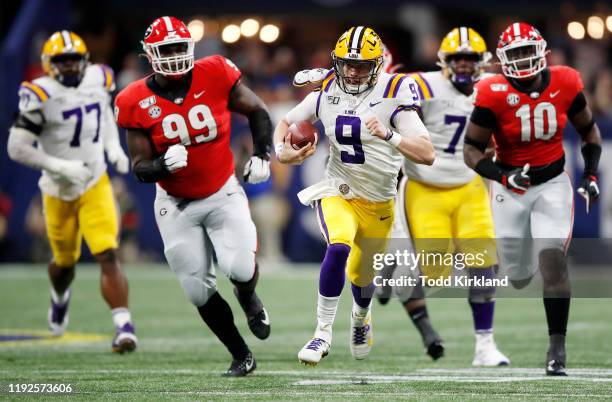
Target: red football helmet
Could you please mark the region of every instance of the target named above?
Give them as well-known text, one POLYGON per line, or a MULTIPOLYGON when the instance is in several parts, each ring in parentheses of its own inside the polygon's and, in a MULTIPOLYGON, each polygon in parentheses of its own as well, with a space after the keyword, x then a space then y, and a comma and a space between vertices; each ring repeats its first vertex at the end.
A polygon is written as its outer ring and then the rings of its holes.
POLYGON ((510 25, 500 36, 496 52, 501 64, 503 74, 507 77, 519 79, 528 78, 534 76, 546 68, 546 42, 536 28, 531 25, 522 22, 518 22, 510 25))
POLYGON ((188 72, 193 68, 194 62, 194 43, 189 31, 184 23, 175 17, 164 16, 157 19, 148 27, 142 42, 143 48, 149 60, 154 71, 167 76, 181 76, 188 72))

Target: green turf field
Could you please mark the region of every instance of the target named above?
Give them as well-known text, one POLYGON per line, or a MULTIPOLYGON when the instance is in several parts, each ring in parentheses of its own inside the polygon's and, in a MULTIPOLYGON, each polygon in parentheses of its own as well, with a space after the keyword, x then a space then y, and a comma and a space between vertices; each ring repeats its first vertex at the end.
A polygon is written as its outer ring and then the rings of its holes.
MULTIPOLYGON (((331 354, 315 368, 298 365, 297 352, 312 334, 314 327, 317 270, 309 269, 271 273, 262 275, 259 292, 271 316, 272 336, 261 342, 249 333, 244 316, 230 291, 229 282, 223 278, 219 280, 222 293, 232 306, 238 325, 258 359, 258 368, 253 376, 241 379, 223 379, 219 374, 229 366, 230 356, 200 320, 195 310, 187 301, 171 272, 161 266, 127 268, 130 285, 130 304, 141 345, 134 354, 122 356, 109 353, 113 330, 110 315, 98 291, 98 272, 93 267, 79 266, 73 289, 69 332, 91 335, 104 335, 103 339, 74 336, 72 340, 56 341, 0 342, 0 398, 16 399, 17 395, 7 393, 9 383, 61 383, 73 385, 73 397, 85 400, 115 399, 132 400, 195 400, 344 399, 362 397, 381 400, 400 399, 429 400, 556 399, 564 398, 589 400, 612 398, 612 299, 577 299, 572 302, 568 344, 568 378, 546 378, 543 373, 547 336, 541 299, 503 299, 498 301, 495 330, 498 346, 512 361, 510 368, 472 369, 473 339, 469 306, 463 299, 432 299, 428 310, 445 341, 447 355, 435 364, 424 353, 416 332, 396 300, 385 307, 375 304, 373 314, 375 345, 368 360, 356 361, 351 358, 348 346, 350 299, 347 287, 337 317, 331 354)), ((0 335, 45 332, 49 294, 45 267, 12 266, 0 268, 0 335)), ((37 400, 41 395, 28 395, 37 400)))

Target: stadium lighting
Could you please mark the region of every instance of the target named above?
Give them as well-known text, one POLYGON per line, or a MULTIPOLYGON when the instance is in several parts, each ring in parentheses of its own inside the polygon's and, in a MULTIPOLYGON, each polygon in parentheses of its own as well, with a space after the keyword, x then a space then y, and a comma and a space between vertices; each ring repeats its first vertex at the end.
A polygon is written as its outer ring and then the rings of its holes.
POLYGON ((608 15, 606 19, 606 26, 609 32, 612 32, 612 15, 608 15))
POLYGON ((196 19, 191 21, 190 21, 187 26, 188 29, 194 41, 196 42, 200 41, 203 37, 205 32, 205 26, 203 21, 201 20, 196 19))
POLYGON ((251 37, 255 35, 259 30, 259 22, 254 19, 250 18, 243 21, 240 26, 240 30, 242 35, 246 37, 251 37))
POLYGON ((227 43, 234 43, 238 41, 241 35, 241 31, 239 26, 234 24, 230 24, 225 27, 222 32, 222 40, 227 43))
POLYGON ((568 24, 567 29, 569 36, 573 39, 580 40, 584 38, 585 34, 585 30, 584 26, 580 22, 574 21, 573 21, 568 24))
POLYGON ((279 28, 275 25, 271 24, 267 24, 269 25, 266 25, 261 28, 259 36, 262 41, 266 43, 271 43, 277 40, 279 36, 280 32, 279 28))
POLYGON ((587 31, 590 37, 594 39, 599 39, 603 38, 604 30, 604 23, 603 19, 597 16, 592 16, 588 18, 587 27, 587 31))

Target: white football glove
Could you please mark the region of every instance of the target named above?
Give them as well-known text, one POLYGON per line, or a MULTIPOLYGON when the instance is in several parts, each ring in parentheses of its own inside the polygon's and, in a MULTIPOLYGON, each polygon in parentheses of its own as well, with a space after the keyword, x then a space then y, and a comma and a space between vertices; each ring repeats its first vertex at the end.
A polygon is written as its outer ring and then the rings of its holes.
POLYGON ((329 71, 329 70, 322 68, 314 68, 316 69, 302 70, 295 74, 293 82, 293 85, 299 87, 309 84, 315 84, 319 83, 324 80, 329 71))
POLYGON ((164 155, 164 163, 169 172, 171 173, 186 167, 187 163, 188 153, 184 145, 180 144, 176 144, 169 147, 164 155))
POLYGON ((56 180, 64 184, 83 186, 87 184, 91 180, 93 176, 92 172, 88 169, 83 161, 79 160, 68 160, 58 159, 53 162, 53 165, 52 177, 56 180))
POLYGON ((263 182, 267 180, 270 176, 270 163, 269 161, 257 156, 252 156, 245 166, 244 171, 244 181, 248 183, 255 184, 263 182))
POLYGON ((127 156, 121 147, 118 147, 107 151, 107 156, 109 161, 113 166, 116 172, 121 173, 119 174, 124 174, 128 173, 129 169, 129 160, 127 156))

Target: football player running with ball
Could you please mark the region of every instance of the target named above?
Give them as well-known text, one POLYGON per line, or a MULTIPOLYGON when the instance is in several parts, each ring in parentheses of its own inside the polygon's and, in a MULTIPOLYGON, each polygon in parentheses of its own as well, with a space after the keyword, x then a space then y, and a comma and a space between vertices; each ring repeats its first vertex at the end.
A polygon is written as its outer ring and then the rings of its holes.
POLYGON ((507 273, 513 285, 518 288, 526 286, 534 273, 532 254, 536 260, 543 278, 543 298, 549 333, 549 345, 546 363, 546 374, 555 376, 564 375, 566 362, 565 341, 570 302, 570 286, 565 253, 571 239, 573 220, 573 194, 571 182, 564 170, 563 130, 568 118, 581 136, 585 169, 577 191, 586 198, 587 208, 598 198, 597 170, 601 152, 601 136, 585 99, 581 77, 577 71, 567 66, 546 66, 546 42, 534 27, 525 23, 513 23, 501 35, 497 48, 497 55, 501 63, 502 73, 480 81, 476 86, 475 106, 466 132, 464 155, 466 163, 482 176, 492 180, 491 198, 501 269, 507 273), (492 134, 496 144, 496 159, 488 158, 484 153, 492 134))
POLYGON ((43 195, 44 218, 53 258, 47 269, 51 283, 51 305, 48 315, 48 325, 55 336, 64 334, 68 323, 68 309, 71 296, 70 286, 75 276, 75 265, 79 259, 83 237, 101 268, 101 293, 111 309, 116 331, 111 350, 118 353, 131 352, 138 346, 128 304, 128 284, 117 257, 118 220, 116 207, 104 157, 104 152, 117 172, 125 174, 129 169, 129 161, 121 147, 110 101, 115 85, 112 71, 108 66, 88 63, 89 55, 84 41, 75 33, 64 30, 53 34, 44 44, 41 57, 45 76, 22 84, 19 91, 19 113, 9 135, 8 154, 13 160, 35 169, 42 170, 39 186, 43 195))
POLYGON ((332 340, 332 327, 345 279, 345 270, 350 281, 354 300, 351 317, 350 351, 355 359, 365 359, 369 353, 373 342, 372 333, 371 305, 374 271, 372 265, 373 253, 384 252, 393 221, 393 201, 396 191, 397 175, 405 156, 417 163, 432 164, 436 156, 426 129, 415 110, 419 105, 418 89, 414 80, 402 74, 392 75, 381 72, 383 61, 383 51, 380 38, 370 27, 358 26, 350 29, 339 38, 332 54, 334 68, 323 81, 320 89, 311 93, 279 123, 274 134, 275 148, 279 161, 288 164, 298 164, 315 152, 315 144, 310 144, 298 150, 293 150, 288 129, 292 123, 321 120, 330 142, 330 156, 324 180, 300 192, 298 196, 302 204, 315 206, 322 233, 328 245, 320 272, 317 311, 317 325, 314 335, 298 353, 298 358, 302 363, 315 365, 329 353, 332 340))
POLYGON ((233 361, 224 376, 243 376, 255 370, 256 363, 251 352, 235 325, 231 308, 217 291, 213 255, 217 261, 217 267, 235 284, 234 292, 246 315, 249 327, 256 337, 263 340, 270 335, 269 317, 255 290, 258 278, 256 229, 250 215, 247 198, 234 173, 234 161, 230 146, 230 115, 233 110, 248 117, 253 137, 254 154, 245 167, 244 178, 249 184, 267 180, 270 174, 269 159, 272 125, 265 105, 249 88, 242 84, 240 71, 230 60, 218 55, 207 57, 194 61, 194 42, 185 24, 174 17, 161 17, 154 21, 146 32, 142 46, 155 73, 131 84, 117 96, 115 113, 118 123, 127 130, 127 141, 135 176, 141 182, 156 183, 155 215, 164 245, 164 254, 188 298, 196 307, 202 319, 232 354, 233 361))

